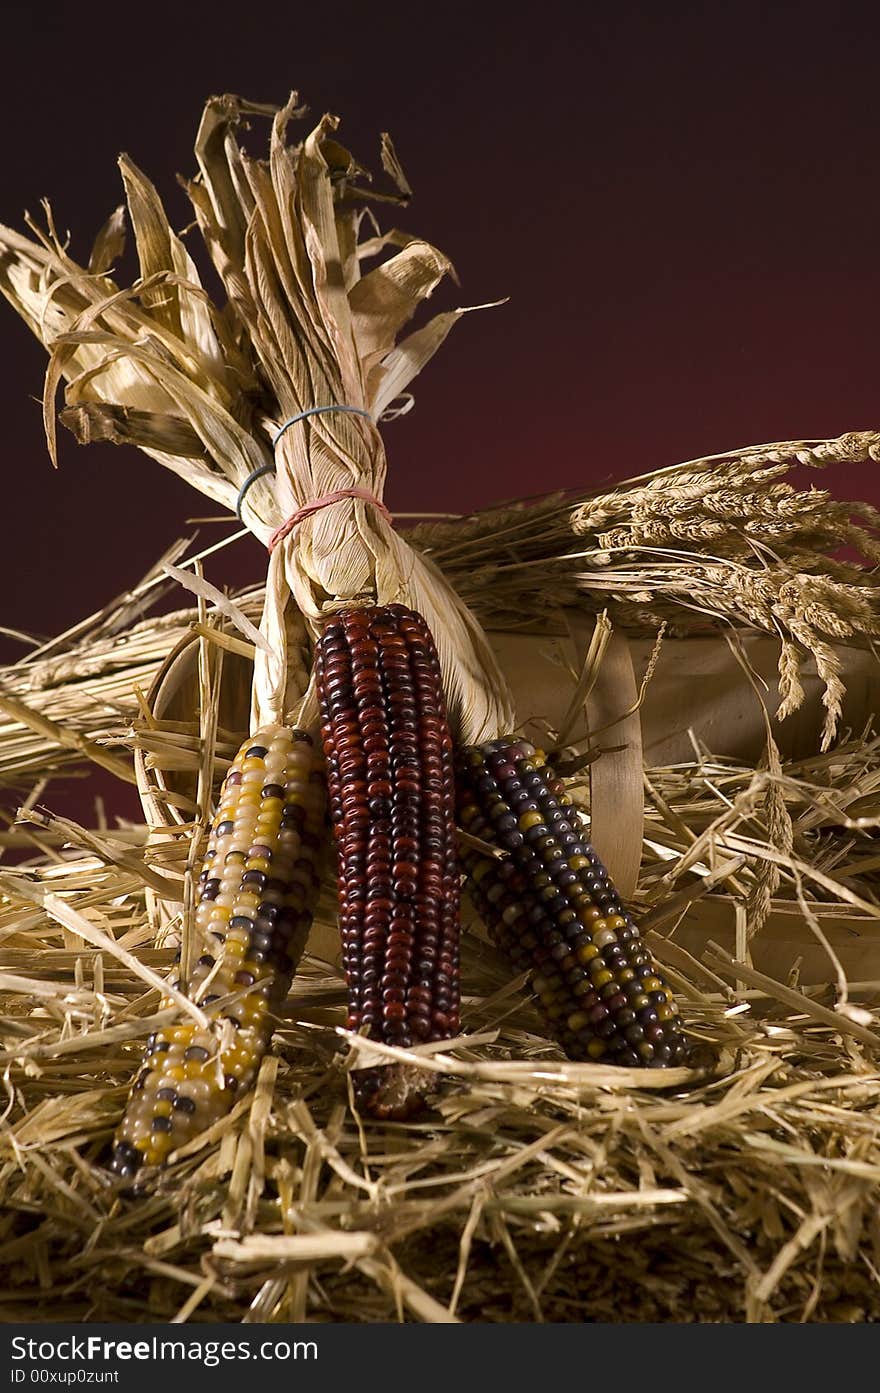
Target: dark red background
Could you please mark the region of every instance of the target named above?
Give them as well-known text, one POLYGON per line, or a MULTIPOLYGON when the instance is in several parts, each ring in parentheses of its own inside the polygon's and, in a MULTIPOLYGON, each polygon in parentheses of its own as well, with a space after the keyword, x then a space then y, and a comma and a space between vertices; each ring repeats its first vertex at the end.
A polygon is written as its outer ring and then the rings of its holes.
MULTIPOLYGON (((227 89, 277 103, 296 85, 317 114, 328 107, 344 117, 343 136, 365 162, 374 164, 379 130, 391 130, 416 194, 404 224, 432 239, 455 259, 463 289, 441 292, 438 305, 511 297, 507 307, 465 319, 417 385, 417 411, 387 430, 390 505, 398 510, 465 509, 510 496, 613 477, 740 444, 877 426, 880 415, 880 247, 876 12, 863 5, 668 4, 391 6, 164 3, 149 6, 6 6, 0 67, 6 122, 0 185, 0 218, 14 225, 47 194, 83 258, 98 226, 121 196, 115 156, 123 148, 155 179, 180 226, 189 214, 173 175, 193 171, 192 143, 203 97, 227 89)), ((0 303, 5 488, 1 622, 42 634, 57 632, 139 577, 193 515, 217 510, 136 451, 101 445, 82 450, 62 431, 60 472, 50 470, 38 409, 45 355, 4 302, 0 303), (149 503, 134 502, 135 484, 149 474, 149 503)), ((265 557, 250 539, 231 549, 209 573, 220 583, 257 578, 265 557)), ((868 466, 833 478, 837 493, 880 498, 868 466)))

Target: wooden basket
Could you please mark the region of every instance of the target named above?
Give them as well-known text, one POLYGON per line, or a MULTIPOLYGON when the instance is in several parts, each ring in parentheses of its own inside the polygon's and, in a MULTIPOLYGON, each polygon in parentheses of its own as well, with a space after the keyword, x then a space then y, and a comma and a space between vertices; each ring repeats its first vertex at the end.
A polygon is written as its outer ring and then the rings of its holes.
MULTIPOLYGON (((765 735, 764 716, 754 690, 722 638, 667 639, 641 708, 633 711, 653 643, 614 635, 585 708, 585 723, 604 752, 590 767, 591 837, 625 899, 633 893, 641 855, 643 827, 643 769, 693 761, 695 740, 715 755, 753 762, 761 756, 765 735)), ((488 636, 514 691, 519 720, 531 737, 540 741, 548 728, 557 729, 568 708, 581 659, 576 640, 492 632, 488 636)), ((832 979, 829 959, 793 901, 776 899, 764 928, 749 943, 754 967, 784 981, 796 964, 803 984, 820 984, 832 979)), ((197 735, 199 637, 194 632, 174 647, 148 692, 154 719, 197 735)), ((195 801, 196 778, 189 770, 162 769, 136 750, 135 769, 146 821, 156 831, 188 821, 190 814, 173 800, 195 801)), ((867 918, 838 911, 821 918, 822 927, 850 981, 880 980, 880 930, 867 918)), ((735 953, 737 901, 716 891, 693 905, 671 932, 676 942, 698 958, 710 939, 735 953)), ((219 721, 232 749, 246 737, 249 717, 252 664, 237 654, 224 651, 219 721)), ((843 720, 859 730, 880 704, 880 667, 871 655, 855 649, 841 649, 848 695, 843 720)), ((803 676, 807 699, 800 711, 775 730, 783 759, 803 758, 817 751, 822 720, 820 682, 808 667, 803 676)), ((774 640, 756 635, 743 639, 750 663, 773 696, 778 648, 774 640)), ((157 906, 157 923, 164 923, 175 906, 157 906)), ((217 765, 218 781, 225 767, 222 758, 217 765)))

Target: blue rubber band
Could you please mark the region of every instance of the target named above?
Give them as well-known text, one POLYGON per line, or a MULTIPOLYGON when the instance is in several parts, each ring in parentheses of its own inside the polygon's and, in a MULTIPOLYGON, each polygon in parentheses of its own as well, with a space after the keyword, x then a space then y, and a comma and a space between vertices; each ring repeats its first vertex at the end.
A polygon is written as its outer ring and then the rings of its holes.
POLYGON ((246 478, 239 492, 236 503, 235 511, 240 522, 244 522, 242 511, 243 504, 247 493, 251 486, 259 479, 270 473, 274 472, 276 467, 274 462, 268 462, 253 470, 246 478))
MULTIPOLYGON (((333 412, 337 412, 360 415, 372 421, 370 413, 364 409, 342 404, 330 404, 311 407, 290 418, 281 425, 272 438, 273 451, 283 434, 291 427, 301 421, 316 415, 333 412)), ((238 493, 235 510, 238 519, 243 522, 242 509, 246 494, 252 485, 261 478, 275 471, 275 462, 269 462, 258 467, 247 476, 238 493)))
POLYGON ((342 404, 329 404, 331 405, 316 406, 304 410, 283 423, 276 432, 272 440, 273 450, 282 436, 290 427, 307 418, 324 413, 337 412, 360 415, 371 421, 372 419, 369 412, 364 409, 342 404))

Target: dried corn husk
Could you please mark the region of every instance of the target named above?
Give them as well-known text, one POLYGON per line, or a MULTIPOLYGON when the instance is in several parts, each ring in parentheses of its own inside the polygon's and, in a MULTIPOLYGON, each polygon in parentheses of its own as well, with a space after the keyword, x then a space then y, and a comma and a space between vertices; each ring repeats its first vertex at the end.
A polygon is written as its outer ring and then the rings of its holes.
MULTIPOLYGON (((277 471, 254 484, 243 506, 246 523, 264 543, 294 510, 341 488, 357 487, 382 500, 386 460, 378 422, 442 343, 463 310, 441 314, 398 342, 399 334, 452 266, 434 247, 413 237, 364 238, 364 172, 332 137, 338 122, 328 115, 294 148, 286 143, 289 123, 302 115, 294 97, 272 120, 268 164, 253 160, 237 144, 236 131, 245 116, 267 111, 230 97, 209 102, 196 143, 201 179, 187 185, 202 236, 229 298, 222 309, 210 304, 191 254, 172 231, 157 191, 127 156, 120 163, 142 276, 133 288, 120 290, 103 270, 108 248, 105 233, 88 269, 71 261, 51 222, 34 243, 7 229, 0 230, 0 287, 51 353, 44 398, 47 439, 55 456, 54 395, 61 378, 67 379, 65 420, 82 439, 131 440, 212 498, 231 508, 250 473, 275 462, 277 471), (306 409, 334 404, 357 408, 370 418, 336 412, 312 418, 284 435, 273 458, 271 438, 282 423, 306 409)), ((262 628, 268 642, 256 665, 253 720, 309 720, 314 705, 304 710, 301 614, 314 634, 327 607, 350 602, 407 603, 425 615, 435 635, 453 720, 463 740, 483 739, 511 726, 510 695, 480 628, 440 572, 391 528, 376 508, 360 499, 345 499, 312 515, 276 550, 270 561, 262 628)), ((382 160, 401 198, 405 187, 391 143, 385 138, 382 160)))

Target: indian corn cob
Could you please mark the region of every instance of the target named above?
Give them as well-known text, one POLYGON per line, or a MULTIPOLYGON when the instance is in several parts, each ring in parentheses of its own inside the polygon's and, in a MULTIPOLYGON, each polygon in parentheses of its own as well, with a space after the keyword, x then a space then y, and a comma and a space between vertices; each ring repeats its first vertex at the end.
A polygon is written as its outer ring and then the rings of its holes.
MULTIPOLYGON (((460 874, 456 849, 453 746, 446 715, 439 663, 431 634, 422 616, 400 605, 346 610, 329 621, 317 645, 316 666, 331 819, 336 843, 343 962, 349 995, 348 1027, 389 1044, 408 1046, 456 1035, 459 1024, 459 920, 460 874)), ((373 1116, 385 1118, 408 1116, 422 1104, 421 1092, 411 1074, 391 1067, 357 1071, 355 1078, 360 1103, 373 1116)))
POLYGON ((597 855, 584 836, 576 810, 539 749, 513 736, 461 751, 457 765, 460 819, 463 831, 508 853, 498 860, 467 847, 462 854, 468 892, 497 945, 520 971, 535 969, 532 985, 550 1031, 573 1060, 599 1060, 620 1065, 657 1067, 684 1063, 689 1052, 675 1002, 597 855))
POLYGON ((130 1178, 142 1164, 161 1164, 169 1153, 221 1117, 253 1082, 272 1033, 271 1008, 285 997, 307 938, 319 886, 319 864, 325 813, 324 779, 311 738, 300 730, 273 725, 260 730, 242 746, 225 779, 202 870, 195 925, 201 952, 186 990, 212 1022, 207 1032, 188 1017, 148 1038, 145 1058, 132 1087, 128 1105, 116 1135, 110 1164, 119 1176, 130 1178))

